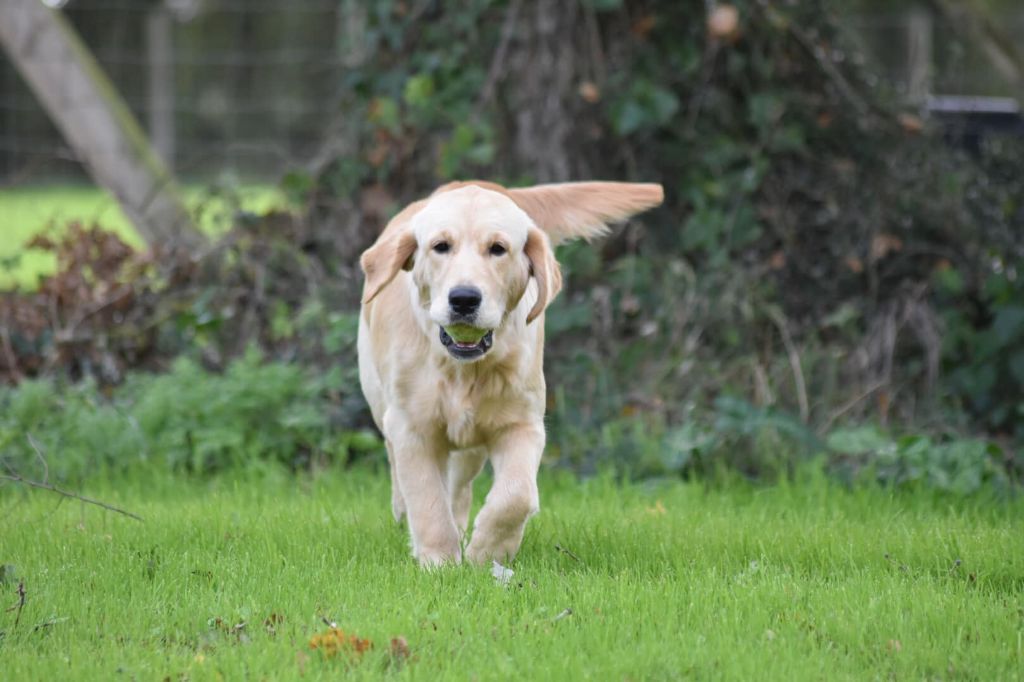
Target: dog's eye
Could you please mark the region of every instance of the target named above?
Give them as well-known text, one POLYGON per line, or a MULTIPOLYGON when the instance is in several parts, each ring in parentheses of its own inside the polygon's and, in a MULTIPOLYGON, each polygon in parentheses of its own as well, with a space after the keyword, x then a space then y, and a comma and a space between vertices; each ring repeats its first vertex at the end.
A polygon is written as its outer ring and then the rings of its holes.
POLYGON ((442 254, 449 252, 450 248, 450 244, 444 240, 433 245, 432 249, 435 253, 442 254))
POLYGON ((490 246, 489 253, 493 256, 499 256, 504 255, 507 251, 506 247, 499 243, 495 243, 490 246))

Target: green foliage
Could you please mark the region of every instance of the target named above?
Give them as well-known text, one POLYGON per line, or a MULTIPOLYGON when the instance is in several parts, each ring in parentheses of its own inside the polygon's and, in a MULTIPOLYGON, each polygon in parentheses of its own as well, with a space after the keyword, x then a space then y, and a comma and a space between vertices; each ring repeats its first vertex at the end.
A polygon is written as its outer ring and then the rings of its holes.
POLYGON ((861 467, 882 482, 894 486, 923 486, 962 495, 974 493, 987 486, 992 489, 1005 490, 1010 480, 1003 465, 1004 451, 994 444, 977 439, 953 439, 938 443, 928 436, 912 435, 896 438, 870 425, 863 425, 858 427, 839 429, 829 434, 827 441, 829 451, 843 457, 835 463, 850 472, 851 468, 861 467))
POLYGON ((318 376, 296 365, 263 362, 258 354, 252 351, 229 365, 223 374, 212 374, 186 358, 177 359, 168 372, 158 375, 134 374, 108 398, 100 393, 92 382, 59 385, 52 379, 27 381, 18 387, 0 390, 0 455, 12 468, 40 479, 47 473, 57 479, 76 478, 102 471, 117 471, 138 468, 203 473, 275 461, 298 469, 344 463, 365 453, 379 454, 382 444, 374 433, 346 427, 334 376, 318 376))
POLYGON ((668 425, 662 420, 627 409, 616 419, 596 423, 567 405, 560 393, 550 421, 548 458, 557 465, 590 472, 609 468, 640 479, 675 477, 728 480, 738 475, 771 482, 788 481, 800 470, 821 465, 831 476, 849 485, 882 485, 893 488, 926 488, 963 496, 982 492, 1003 494, 1012 490, 1014 471, 1011 452, 993 442, 975 438, 950 437, 936 438, 921 434, 896 435, 869 424, 835 428, 822 438, 794 416, 778 409, 759 407, 735 396, 720 396, 710 410, 690 409, 680 426, 668 425))
POLYGON ((966 286, 959 271, 950 268, 936 273, 937 294, 942 301, 946 331, 943 350, 948 369, 947 387, 953 395, 961 399, 978 420, 990 429, 1024 440, 1024 261, 1002 262, 997 260, 996 270, 986 277, 972 298, 964 297, 966 286))
MULTIPOLYGON (((379 461, 384 451, 376 431, 351 426, 351 403, 362 404, 352 392, 355 372, 318 374, 296 365, 264 361, 252 350, 217 374, 182 356, 163 375, 132 373, 116 391, 99 391, 93 381, 57 384, 53 379, 33 380, 0 391, 0 458, 7 467, 35 479, 68 480, 121 471, 169 471, 203 475, 225 470, 238 471, 275 462, 297 470, 347 464, 368 455, 379 461)), ((738 475, 769 482, 789 481, 804 465, 820 460, 833 475, 849 484, 878 482, 895 487, 923 487, 961 495, 1008 490, 1012 479, 1003 448, 979 439, 933 438, 920 434, 897 436, 869 425, 837 428, 821 439, 796 417, 779 409, 758 407, 739 397, 721 395, 709 410, 690 407, 679 425, 627 404, 616 418, 599 420, 579 408, 593 405, 570 398, 560 389, 550 412, 547 463, 589 475, 605 469, 636 479, 695 477, 712 480, 738 475)), ((601 415, 610 407, 598 405, 601 415)))

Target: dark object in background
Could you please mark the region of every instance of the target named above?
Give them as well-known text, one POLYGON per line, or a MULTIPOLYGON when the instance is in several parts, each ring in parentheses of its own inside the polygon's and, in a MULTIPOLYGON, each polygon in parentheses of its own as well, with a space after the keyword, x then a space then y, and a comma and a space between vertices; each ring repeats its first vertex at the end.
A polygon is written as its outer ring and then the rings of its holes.
POLYGON ((1019 103, 1012 98, 961 96, 930 96, 926 104, 926 110, 929 115, 940 123, 948 140, 973 152, 978 152, 983 138, 993 134, 1024 136, 1024 113, 1019 103))

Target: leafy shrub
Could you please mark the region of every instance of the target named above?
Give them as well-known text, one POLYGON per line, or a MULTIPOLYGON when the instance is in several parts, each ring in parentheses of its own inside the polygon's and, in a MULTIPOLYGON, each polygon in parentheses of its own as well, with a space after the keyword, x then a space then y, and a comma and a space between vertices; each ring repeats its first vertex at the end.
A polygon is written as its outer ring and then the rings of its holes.
MULTIPOLYGON (((0 390, 0 463, 24 476, 57 481, 104 473, 149 469, 199 475, 269 463, 304 469, 343 465, 362 457, 384 458, 382 443, 374 430, 348 428, 333 380, 294 365, 264 361, 252 350, 217 375, 182 357, 165 375, 134 373, 114 392, 100 390, 93 381, 59 384, 51 379, 25 381, 19 387, 0 390)), ((681 425, 671 425, 656 415, 626 411, 617 418, 598 424, 573 410, 561 394, 551 414, 546 465, 588 474, 612 470, 630 478, 693 477, 712 480, 740 475, 763 481, 781 480, 820 459, 832 474, 850 483, 874 481, 893 486, 921 486, 960 495, 1006 489, 1023 468, 999 446, 979 439, 935 438, 923 435, 894 436, 874 426, 842 427, 821 438, 793 415, 730 396, 720 396, 711 409, 692 409, 681 425)))
POLYGON ((224 374, 212 374, 186 358, 179 358, 168 372, 162 375, 132 374, 124 385, 105 398, 92 381, 61 385, 51 379, 25 381, 17 388, 0 390, 0 454, 7 464, 24 473, 43 477, 47 466, 50 475, 59 478, 77 477, 101 471, 114 471, 144 466, 174 471, 204 473, 261 462, 277 462, 297 469, 343 463, 364 453, 380 453, 381 443, 374 431, 346 428, 336 388, 326 379, 296 365, 263 362, 258 353, 251 352, 230 364, 224 374))
POLYGON ((997 270, 985 277, 982 284, 968 295, 967 285, 958 271, 951 268, 937 272, 937 287, 946 328, 943 349, 944 360, 947 366, 946 388, 964 403, 977 420, 991 430, 1010 435, 1024 442, 1024 260, 1016 262, 998 262, 997 270))
POLYGON ((870 425, 863 425, 858 427, 838 429, 829 435, 827 442, 829 450, 838 456, 832 466, 848 475, 862 475, 866 472, 881 482, 894 486, 919 485, 962 495, 974 493, 986 487, 1004 490, 1011 481, 1004 461, 1005 453, 996 444, 977 439, 952 438, 939 443, 927 436, 911 435, 895 438, 870 425))

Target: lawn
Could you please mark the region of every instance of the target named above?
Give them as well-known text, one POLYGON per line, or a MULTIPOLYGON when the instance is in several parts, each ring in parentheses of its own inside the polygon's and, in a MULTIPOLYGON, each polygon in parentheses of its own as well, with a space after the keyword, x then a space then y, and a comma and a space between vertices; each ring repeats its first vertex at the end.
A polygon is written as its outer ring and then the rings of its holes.
MULTIPOLYGON (((113 197, 104 190, 90 185, 55 184, 0 189, 0 290, 13 286, 34 287, 39 275, 51 273, 56 266, 52 254, 24 248, 26 242, 35 235, 48 229, 58 229, 71 221, 80 221, 86 224, 97 224, 116 232, 132 245, 141 245, 141 240, 113 197)), ((280 192, 271 186, 255 184, 225 188, 210 186, 189 186, 183 191, 189 206, 202 228, 211 233, 228 228, 233 213, 239 209, 259 212, 286 202, 280 192)))
POLYGON ((303 679, 404 677, 423 679, 960 679, 1001 680, 1024 678, 1024 503, 953 499, 925 492, 892 494, 874 488, 850 492, 820 480, 760 489, 740 484, 710 488, 697 484, 620 485, 605 477, 583 482, 550 474, 542 479, 542 512, 531 523, 510 584, 501 585, 485 570, 464 566, 424 573, 408 555, 405 532, 389 518, 386 475, 366 470, 298 478, 267 470, 201 481, 154 476, 87 486, 90 493, 144 516, 142 523, 45 492, 0 488, 0 561, 18 576, 2 583, 2 607, 17 603, 16 583, 23 578, 27 598, 16 627, 16 611, 0 612, 0 657, 4 679, 303 679), (309 643, 331 622, 374 645, 361 655, 346 647, 333 657, 309 643))

